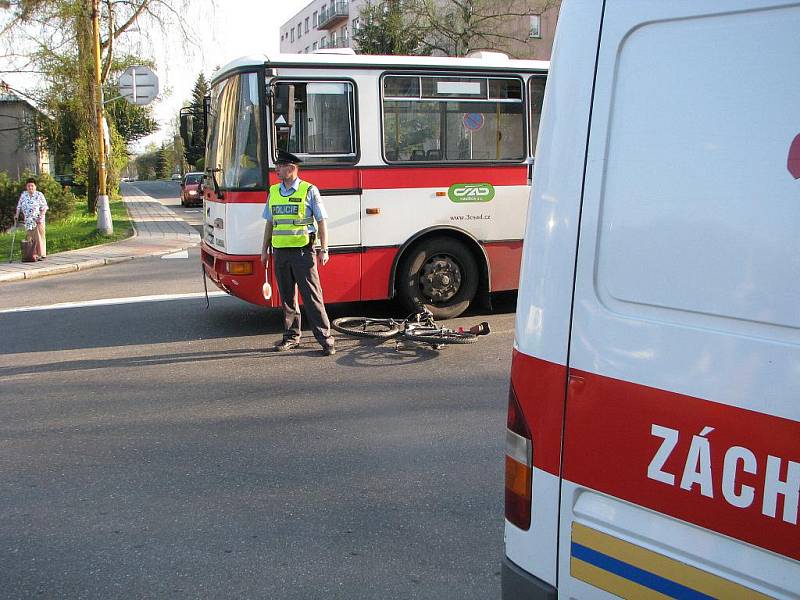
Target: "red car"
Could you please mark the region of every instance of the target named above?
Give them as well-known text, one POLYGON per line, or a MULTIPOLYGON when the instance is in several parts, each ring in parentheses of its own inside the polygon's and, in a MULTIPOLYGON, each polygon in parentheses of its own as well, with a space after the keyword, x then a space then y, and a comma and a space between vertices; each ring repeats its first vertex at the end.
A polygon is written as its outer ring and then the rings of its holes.
POLYGON ((201 206, 203 201, 202 190, 202 185, 204 174, 201 172, 190 172, 185 175, 182 180, 180 185, 181 189, 181 205, 185 207, 194 205, 201 206))

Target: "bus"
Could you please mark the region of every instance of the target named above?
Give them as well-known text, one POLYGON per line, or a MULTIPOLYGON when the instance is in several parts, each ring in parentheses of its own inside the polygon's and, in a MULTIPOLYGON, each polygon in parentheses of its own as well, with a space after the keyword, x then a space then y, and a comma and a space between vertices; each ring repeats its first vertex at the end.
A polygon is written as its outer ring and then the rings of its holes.
POLYGON ((204 225, 201 253, 204 272, 221 290, 251 303, 275 307, 281 304, 277 295, 266 301, 261 293, 266 274, 259 261, 264 227, 262 212, 269 185, 278 181, 273 168, 278 148, 289 151, 303 159, 300 177, 318 186, 328 213, 330 262, 319 270, 326 303, 397 299, 410 310, 423 304, 438 318, 452 318, 462 313, 475 298, 489 301, 491 291, 516 290, 535 150, 548 62, 511 59, 499 53, 483 53, 467 58, 388 56, 362 56, 340 52, 246 57, 229 63, 214 74, 208 103, 204 193, 204 225))

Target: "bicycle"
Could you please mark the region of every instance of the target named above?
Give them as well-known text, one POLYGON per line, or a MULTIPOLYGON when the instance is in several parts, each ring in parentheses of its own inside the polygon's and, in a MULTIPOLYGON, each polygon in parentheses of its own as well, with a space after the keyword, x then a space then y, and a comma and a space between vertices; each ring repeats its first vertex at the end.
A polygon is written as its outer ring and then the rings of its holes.
POLYGON ((386 340, 394 338, 397 345, 404 340, 428 344, 438 349, 447 344, 469 344, 477 342, 479 336, 486 335, 491 331, 488 322, 483 322, 468 329, 460 328, 456 330, 438 326, 434 321, 432 313, 423 307, 404 319, 359 317, 343 317, 335 319, 331 324, 334 329, 345 334, 357 337, 386 340))

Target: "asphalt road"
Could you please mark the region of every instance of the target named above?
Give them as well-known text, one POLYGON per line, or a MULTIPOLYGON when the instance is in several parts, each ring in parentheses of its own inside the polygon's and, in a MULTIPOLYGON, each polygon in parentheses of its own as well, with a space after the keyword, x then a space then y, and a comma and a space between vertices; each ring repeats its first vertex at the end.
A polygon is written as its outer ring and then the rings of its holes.
MULTIPOLYGON (((285 354, 270 351, 281 332, 281 315, 228 297, 212 297, 209 311, 200 296, 7 312, 14 308, 158 294, 195 294, 203 289, 196 249, 188 259, 146 259, 74 274, 0 285, 0 450, 0 586, 3 598, 437 598, 498 598, 502 546, 502 459, 514 306, 514 297, 497 298, 495 314, 472 314, 452 322, 466 325, 487 319, 495 332, 475 345, 448 347, 440 351, 340 338, 335 357, 321 357, 312 337, 297 351, 285 354)), ((332 305, 330 316, 397 313, 392 303, 332 305)))
POLYGON ((202 207, 182 207, 180 203, 180 186, 178 181, 166 180, 159 180, 155 181, 140 181, 121 184, 123 193, 134 193, 131 188, 137 188, 147 195, 157 199, 163 204, 168 207, 184 219, 189 224, 199 229, 202 229, 203 220, 202 207))

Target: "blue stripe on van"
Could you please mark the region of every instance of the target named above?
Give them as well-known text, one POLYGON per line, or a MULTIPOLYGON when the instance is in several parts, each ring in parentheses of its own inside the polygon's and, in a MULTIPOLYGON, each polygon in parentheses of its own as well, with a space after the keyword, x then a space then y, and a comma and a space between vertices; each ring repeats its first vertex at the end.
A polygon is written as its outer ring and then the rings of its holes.
POLYGON ((576 558, 606 571, 673 598, 684 599, 713 600, 713 597, 631 565, 575 542, 571 542, 571 555, 576 558))

